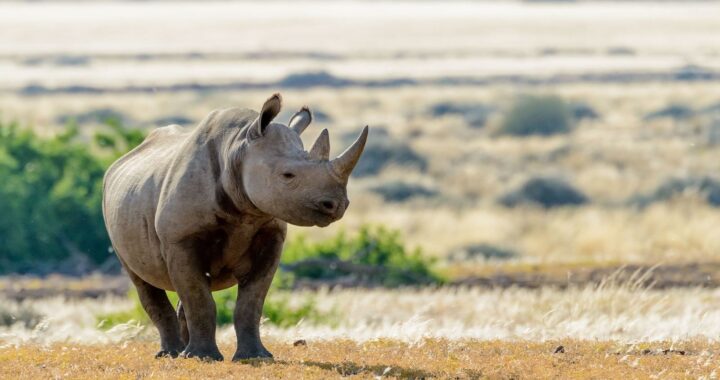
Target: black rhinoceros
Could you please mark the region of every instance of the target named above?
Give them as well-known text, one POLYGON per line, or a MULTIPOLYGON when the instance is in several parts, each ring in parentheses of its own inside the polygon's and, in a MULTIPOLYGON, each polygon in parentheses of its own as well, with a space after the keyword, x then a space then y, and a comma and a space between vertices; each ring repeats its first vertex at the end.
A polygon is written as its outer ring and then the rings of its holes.
POLYGON ((368 132, 367 126, 352 146, 335 159, 329 161, 329 136, 325 129, 309 151, 304 150, 300 135, 312 120, 311 112, 305 107, 294 115, 287 126, 272 121, 281 110, 281 97, 276 93, 266 101, 259 113, 248 109, 232 108, 213 111, 195 129, 185 130, 177 126, 162 127, 150 133, 142 144, 116 161, 107 171, 104 182, 103 207, 105 221, 115 252, 136 288, 142 305, 159 331, 162 346, 157 356, 178 356, 223 360, 215 340, 216 308, 210 292, 238 285, 238 296, 234 313, 237 347, 233 360, 272 356, 260 342, 259 327, 263 303, 278 264, 286 234, 286 223, 304 226, 325 226, 341 218, 349 205, 346 189, 348 179, 364 148, 368 132), (165 290, 177 291, 180 299, 177 315, 166 295, 165 290))

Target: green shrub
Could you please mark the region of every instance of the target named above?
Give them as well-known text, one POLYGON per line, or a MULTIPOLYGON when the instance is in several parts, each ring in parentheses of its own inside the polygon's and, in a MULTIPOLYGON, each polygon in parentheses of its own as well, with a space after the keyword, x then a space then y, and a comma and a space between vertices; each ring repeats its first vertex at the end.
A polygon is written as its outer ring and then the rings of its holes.
POLYGON ((442 281, 440 277, 431 271, 433 260, 423 256, 421 250, 408 251, 400 240, 398 233, 381 227, 363 226, 356 236, 349 237, 343 232, 327 240, 313 243, 307 241, 302 235, 286 243, 281 263, 281 269, 292 274, 295 280, 319 280, 330 281, 344 278, 348 284, 395 287, 403 285, 436 284, 442 281))
POLYGON ((547 136, 569 132, 572 128, 572 118, 568 105, 560 98, 556 96, 534 96, 526 95, 518 98, 505 116, 499 131, 502 134, 520 136, 538 135, 547 136))
POLYGON ((274 296, 268 297, 263 307, 263 314, 269 323, 281 327, 289 327, 297 325, 302 320, 314 325, 325 325, 336 326, 338 321, 338 316, 335 310, 328 312, 321 312, 317 309, 315 298, 306 296, 299 307, 290 307, 290 294, 280 294, 274 296))
POLYGON ((141 142, 144 134, 137 130, 126 130, 118 125, 110 125, 108 132, 99 132, 91 144, 81 138, 77 127, 70 125, 64 133, 48 138, 40 137, 30 130, 19 128, 17 124, 0 124, 0 237, 0 273, 15 272, 42 272, 51 270, 68 257, 84 256, 97 266, 109 257, 110 244, 105 229, 101 212, 102 182, 105 169, 117 156, 141 142))

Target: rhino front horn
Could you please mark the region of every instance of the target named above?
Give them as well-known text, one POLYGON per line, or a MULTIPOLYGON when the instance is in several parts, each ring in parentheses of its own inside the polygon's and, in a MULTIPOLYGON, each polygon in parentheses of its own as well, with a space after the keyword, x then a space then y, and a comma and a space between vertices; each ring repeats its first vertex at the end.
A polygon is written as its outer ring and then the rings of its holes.
POLYGON ((332 168, 337 175, 344 180, 348 179, 352 171, 356 165, 364 149, 367 140, 368 132, 368 126, 365 126, 357 140, 348 148, 336 158, 331 161, 332 168))

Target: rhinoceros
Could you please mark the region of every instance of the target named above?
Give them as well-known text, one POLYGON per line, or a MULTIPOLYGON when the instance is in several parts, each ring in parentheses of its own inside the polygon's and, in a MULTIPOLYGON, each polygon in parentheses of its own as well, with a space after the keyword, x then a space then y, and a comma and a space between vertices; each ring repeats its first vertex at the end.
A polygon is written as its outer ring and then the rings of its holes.
POLYGON ((213 360, 224 360, 216 343, 216 309, 211 292, 237 285, 239 289, 233 316, 238 346, 232 360, 273 357, 261 342, 259 328, 264 301, 280 259, 288 223, 300 226, 326 226, 342 217, 349 206, 346 187, 349 177, 364 148, 368 134, 367 125, 354 143, 336 158, 329 160, 330 143, 327 129, 323 130, 309 151, 305 151, 300 135, 312 121, 311 112, 305 107, 294 114, 287 126, 273 121, 281 109, 281 95, 275 94, 265 101, 259 113, 250 109, 232 108, 212 111, 195 129, 187 130, 175 125, 156 129, 137 147, 113 163, 104 177, 103 214, 114 251, 138 292, 140 302, 159 332, 162 346, 156 356, 191 357, 213 360), (176 312, 166 294, 166 290, 177 292, 180 300, 176 312))

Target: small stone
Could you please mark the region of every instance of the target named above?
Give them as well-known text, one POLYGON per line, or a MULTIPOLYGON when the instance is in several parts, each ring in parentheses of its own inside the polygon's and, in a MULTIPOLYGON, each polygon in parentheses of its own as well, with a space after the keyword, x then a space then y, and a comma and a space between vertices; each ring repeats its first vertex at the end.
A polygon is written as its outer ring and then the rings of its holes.
POLYGON ((557 347, 554 351, 555 354, 560 353, 565 353, 565 349, 564 346, 561 345, 557 347))
POLYGON ((307 344, 306 340, 302 339, 298 340, 293 343, 293 346, 297 347, 300 346, 307 346, 307 344))

